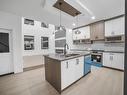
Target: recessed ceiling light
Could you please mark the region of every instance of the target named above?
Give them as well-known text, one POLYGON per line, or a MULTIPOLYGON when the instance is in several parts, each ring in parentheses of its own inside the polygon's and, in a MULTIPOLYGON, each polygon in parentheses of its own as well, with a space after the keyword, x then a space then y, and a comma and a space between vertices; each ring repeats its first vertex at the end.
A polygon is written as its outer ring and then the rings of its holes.
POLYGON ((95 18, 95 16, 92 16, 91 19, 94 20, 95 18))
POLYGON ((74 23, 71 25, 76 26, 76 24, 74 23))

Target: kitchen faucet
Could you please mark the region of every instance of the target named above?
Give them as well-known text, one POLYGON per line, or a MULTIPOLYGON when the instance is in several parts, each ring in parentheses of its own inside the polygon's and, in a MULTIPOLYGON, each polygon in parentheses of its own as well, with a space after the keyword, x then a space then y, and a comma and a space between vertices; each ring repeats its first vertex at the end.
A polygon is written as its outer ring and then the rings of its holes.
POLYGON ((69 45, 66 43, 64 46, 64 54, 65 56, 67 54, 66 45, 68 50, 69 49, 69 45))

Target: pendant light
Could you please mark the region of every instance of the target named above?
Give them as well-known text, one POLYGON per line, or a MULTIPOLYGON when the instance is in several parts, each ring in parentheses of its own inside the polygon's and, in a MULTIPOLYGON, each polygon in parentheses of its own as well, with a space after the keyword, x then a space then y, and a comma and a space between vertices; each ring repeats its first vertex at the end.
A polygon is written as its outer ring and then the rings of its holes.
POLYGON ((76 13, 77 17, 76 18, 77 26, 77 30, 76 28, 75 34, 80 34, 81 33, 78 28, 79 27, 78 24, 79 24, 78 21, 79 20, 78 15, 80 14, 76 13))
POLYGON ((59 1, 60 13, 60 22, 59 31, 66 31, 66 30, 61 24, 62 20, 61 17, 62 19, 61 12, 61 7, 62 3, 60 2, 59 1))

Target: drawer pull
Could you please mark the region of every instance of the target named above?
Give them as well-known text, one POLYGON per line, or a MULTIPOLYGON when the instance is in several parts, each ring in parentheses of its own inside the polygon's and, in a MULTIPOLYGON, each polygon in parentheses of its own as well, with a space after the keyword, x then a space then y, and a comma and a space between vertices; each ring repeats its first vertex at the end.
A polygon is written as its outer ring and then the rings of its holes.
POLYGON ((68 70, 68 62, 66 62, 66 67, 68 70))
POLYGON ((79 63, 79 59, 76 59, 76 65, 80 64, 79 63))

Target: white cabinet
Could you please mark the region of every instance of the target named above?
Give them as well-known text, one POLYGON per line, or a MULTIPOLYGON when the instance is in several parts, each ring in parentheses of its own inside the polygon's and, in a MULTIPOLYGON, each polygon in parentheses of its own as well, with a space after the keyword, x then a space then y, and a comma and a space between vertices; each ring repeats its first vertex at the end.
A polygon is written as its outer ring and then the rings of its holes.
POLYGON ((103 53, 103 65, 109 67, 118 69, 123 70, 124 70, 124 53, 103 53))
POLYGON ((75 76, 75 81, 82 77, 83 76, 83 72, 84 68, 83 69, 84 65, 84 57, 80 57, 75 59, 76 60, 75 67, 75 72, 74 70, 75 76))
POLYGON ((124 17, 121 17, 116 19, 110 20, 105 22, 105 35, 106 37, 113 36, 124 35, 125 30, 124 29, 125 26, 124 17))
POLYGON ((76 30, 73 31, 73 40, 88 39, 90 39, 90 26, 85 26, 87 27, 79 28, 80 33, 78 34, 75 33, 76 30))
POLYGON ((72 60, 69 60, 61 62, 61 89, 64 89, 65 88, 74 82, 74 77, 75 79, 74 72, 74 67, 75 69, 74 64, 75 66, 74 62, 76 61, 72 60))
POLYGON ((64 61, 61 62, 61 90, 62 90, 73 83, 74 82, 83 76, 83 67, 84 57, 79 57, 77 58, 76 58, 64 61))

